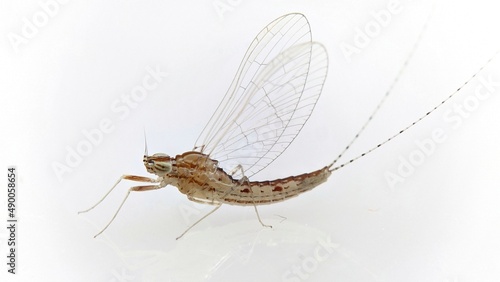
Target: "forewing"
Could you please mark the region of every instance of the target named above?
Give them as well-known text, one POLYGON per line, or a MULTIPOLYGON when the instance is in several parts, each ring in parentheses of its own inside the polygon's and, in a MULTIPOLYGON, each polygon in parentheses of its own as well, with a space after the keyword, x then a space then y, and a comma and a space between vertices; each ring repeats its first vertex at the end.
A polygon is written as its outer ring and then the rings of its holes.
MULTIPOLYGON (((241 166, 245 176, 250 177, 265 167, 284 151, 297 135, 309 117, 320 95, 327 71, 328 60, 324 47, 320 44, 311 42, 310 28, 306 18, 300 14, 289 14, 276 19, 259 33, 250 46, 228 92, 198 139, 196 145, 202 152, 219 161, 220 166, 229 171, 241 166)), ((241 170, 236 170, 232 176, 241 177, 241 170)))

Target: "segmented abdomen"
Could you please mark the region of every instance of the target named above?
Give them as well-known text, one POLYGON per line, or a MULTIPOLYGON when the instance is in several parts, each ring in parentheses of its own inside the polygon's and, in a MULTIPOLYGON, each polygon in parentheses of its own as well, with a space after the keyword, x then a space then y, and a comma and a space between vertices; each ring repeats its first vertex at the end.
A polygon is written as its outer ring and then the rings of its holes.
POLYGON ((222 203, 236 205, 260 205, 269 204, 282 201, 296 196, 304 192, 311 190, 322 183, 326 181, 331 174, 328 167, 324 167, 324 168, 308 173, 270 181, 252 181, 245 183, 235 180, 235 185, 231 192, 219 199, 218 200, 222 203))

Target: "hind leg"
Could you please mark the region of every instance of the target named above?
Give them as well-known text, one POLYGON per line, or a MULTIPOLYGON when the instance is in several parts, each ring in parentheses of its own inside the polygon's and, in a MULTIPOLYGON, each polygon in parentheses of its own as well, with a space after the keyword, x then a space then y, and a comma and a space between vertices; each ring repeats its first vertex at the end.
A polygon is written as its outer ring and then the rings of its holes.
MULTIPOLYGON (((243 186, 243 185, 247 185, 248 186, 249 182, 248 178, 244 175, 244 171, 242 166, 240 164, 231 171, 232 176, 233 175, 238 171, 244 176, 239 180, 239 184, 243 186)), ((253 201, 253 206, 259 222, 264 227, 272 228, 272 226, 264 223, 263 222, 259 214, 255 201, 253 201)), ((253 196, 253 192, 251 188, 249 187, 250 192, 253 196)), ((252 196, 252 200, 254 200, 253 198, 252 196)))

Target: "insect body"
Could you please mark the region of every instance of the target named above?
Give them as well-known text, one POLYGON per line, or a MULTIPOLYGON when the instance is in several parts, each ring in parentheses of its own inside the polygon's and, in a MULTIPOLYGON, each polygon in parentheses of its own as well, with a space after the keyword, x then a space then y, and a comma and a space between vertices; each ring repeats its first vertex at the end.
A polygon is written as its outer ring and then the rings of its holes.
POLYGON ((326 51, 323 45, 312 41, 309 23, 302 14, 289 14, 276 19, 267 26, 255 37, 245 55, 233 81, 226 95, 197 140, 193 150, 172 158, 164 154, 144 155, 144 164, 148 172, 157 175, 157 178, 128 175, 124 175, 99 202, 85 212, 94 208, 107 196, 122 179, 143 182, 148 182, 153 184, 132 187, 109 223, 98 235, 104 231, 115 218, 131 191, 146 191, 159 189, 170 185, 175 186, 192 201, 208 204, 216 205, 215 209, 192 225, 188 230, 223 204, 244 205, 254 205, 259 220, 264 227, 255 206, 282 201, 309 190, 326 181, 331 173, 331 165, 310 173, 269 181, 249 181, 250 177, 267 166, 281 154, 295 138, 309 117, 321 93, 328 69, 328 60, 326 51))
POLYGON ((259 205, 282 201, 314 188, 327 180, 331 173, 328 166, 313 172, 270 181, 249 181, 245 179, 235 179, 218 166, 218 162, 199 152, 190 151, 172 158, 165 155, 145 156, 144 163, 148 172, 155 174, 159 177, 159 189, 168 185, 175 186, 192 201, 209 204, 259 205))
MULTIPOLYGON (((257 210, 257 205, 269 204, 286 200, 316 187, 327 180, 331 173, 377 149, 419 122, 451 98, 460 88, 416 121, 383 142, 348 162, 334 166, 339 159, 349 148, 372 119, 390 92, 389 90, 362 128, 332 163, 320 169, 304 174, 268 181, 249 181, 251 177, 271 163, 285 150, 298 134, 312 112, 324 85, 328 67, 328 58, 324 46, 312 41, 309 23, 303 14, 287 14, 273 21, 260 32, 250 45, 227 93, 197 140, 193 150, 173 157, 161 153, 148 155, 146 148, 143 161, 147 171, 158 176, 154 178, 130 175, 123 175, 103 198, 90 208, 81 212, 87 212, 102 202, 122 179, 151 184, 131 187, 110 221, 96 236, 100 234, 111 224, 132 191, 147 191, 159 189, 171 185, 176 187, 192 201, 205 204, 216 205, 214 209, 190 226, 179 238, 223 204, 247 206, 254 206, 259 222, 264 226, 257 210)), ((416 43, 408 58, 394 81, 397 81, 417 45, 416 43)))

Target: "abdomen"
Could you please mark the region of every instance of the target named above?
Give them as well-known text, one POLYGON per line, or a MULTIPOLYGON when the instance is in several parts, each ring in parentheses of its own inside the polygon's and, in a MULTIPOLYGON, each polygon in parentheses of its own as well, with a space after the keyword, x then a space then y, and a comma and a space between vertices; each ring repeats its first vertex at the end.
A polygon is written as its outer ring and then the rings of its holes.
POLYGON ((218 202, 233 205, 261 205, 270 204, 276 202, 280 202, 298 195, 312 189, 326 181, 331 174, 327 166, 319 170, 295 176, 291 176, 286 178, 269 181, 252 181, 245 183, 241 183, 235 179, 234 187, 229 191, 226 190, 225 194, 219 194, 218 202))

